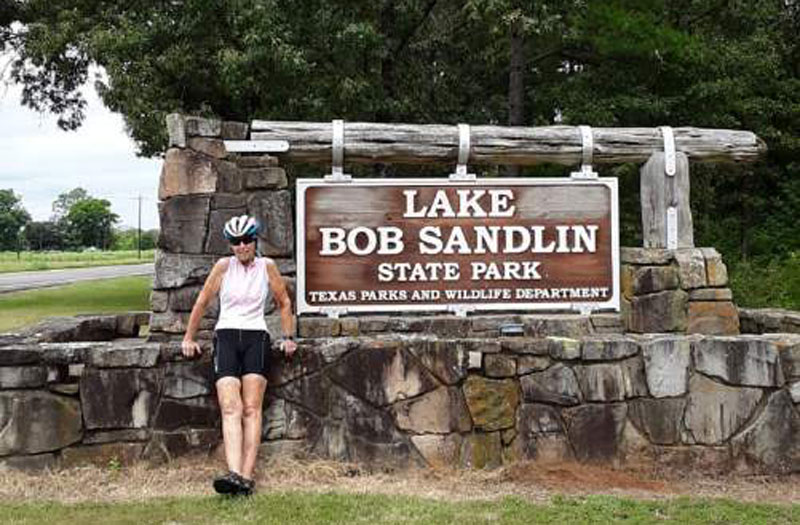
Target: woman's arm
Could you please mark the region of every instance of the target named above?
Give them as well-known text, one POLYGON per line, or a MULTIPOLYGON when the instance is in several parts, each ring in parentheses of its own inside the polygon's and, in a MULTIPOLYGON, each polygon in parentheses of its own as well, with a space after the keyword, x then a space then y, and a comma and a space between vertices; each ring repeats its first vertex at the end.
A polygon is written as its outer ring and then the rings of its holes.
POLYGON ((182 344, 182 353, 187 357, 191 357, 202 354, 199 344, 196 342, 195 337, 201 320, 209 303, 216 297, 219 291, 223 277, 227 269, 229 263, 228 259, 221 259, 215 264, 202 289, 192 309, 184 338, 182 344))
POLYGON ((274 262, 269 261, 266 266, 271 290, 277 306, 280 312, 283 341, 283 348, 287 357, 291 357, 296 349, 296 344, 293 339, 294 333, 294 320, 291 301, 283 278, 274 262))

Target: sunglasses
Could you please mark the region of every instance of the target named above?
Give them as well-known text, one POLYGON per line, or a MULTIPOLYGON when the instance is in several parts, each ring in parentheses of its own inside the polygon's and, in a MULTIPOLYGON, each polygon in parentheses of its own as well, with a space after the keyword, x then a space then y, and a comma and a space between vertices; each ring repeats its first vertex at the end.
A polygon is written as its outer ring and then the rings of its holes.
POLYGON ((251 244, 249 243, 255 242, 256 238, 252 236, 243 236, 239 237, 229 238, 229 242, 231 246, 236 246, 242 243, 247 244, 251 244))

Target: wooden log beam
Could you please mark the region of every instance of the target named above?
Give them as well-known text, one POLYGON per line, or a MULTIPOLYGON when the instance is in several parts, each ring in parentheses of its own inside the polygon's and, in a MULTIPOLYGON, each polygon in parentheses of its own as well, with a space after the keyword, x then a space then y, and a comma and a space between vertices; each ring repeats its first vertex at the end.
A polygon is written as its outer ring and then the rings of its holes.
MULTIPOLYGON (((455 163, 458 151, 458 130, 456 125, 424 125, 345 122, 345 163, 455 163)), ((535 165, 545 163, 576 165, 581 162, 582 147, 580 129, 570 126, 525 127, 471 126, 470 164, 535 165)), ((683 127, 674 129, 676 148, 694 162, 753 162, 766 151, 766 144, 752 132, 744 131, 683 127)), ((331 163, 332 123, 291 122, 253 120, 251 128, 251 140, 287 140, 290 146, 286 156, 291 160, 302 162, 331 163)), ((656 151, 663 151, 663 139, 659 128, 593 128, 593 164, 609 164, 630 162, 643 163, 656 151)))

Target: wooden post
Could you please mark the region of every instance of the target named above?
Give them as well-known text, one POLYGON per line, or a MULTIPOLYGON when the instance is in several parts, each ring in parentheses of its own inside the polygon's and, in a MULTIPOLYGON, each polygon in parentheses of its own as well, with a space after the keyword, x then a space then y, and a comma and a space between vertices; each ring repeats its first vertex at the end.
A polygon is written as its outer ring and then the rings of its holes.
POLYGON ((642 218, 643 244, 645 248, 668 248, 669 225, 668 216, 670 207, 675 207, 677 248, 689 248, 694 247, 692 219, 690 205, 689 161, 686 155, 679 151, 676 155, 676 172, 674 176, 667 175, 665 167, 665 153, 655 151, 641 169, 640 187, 642 218))

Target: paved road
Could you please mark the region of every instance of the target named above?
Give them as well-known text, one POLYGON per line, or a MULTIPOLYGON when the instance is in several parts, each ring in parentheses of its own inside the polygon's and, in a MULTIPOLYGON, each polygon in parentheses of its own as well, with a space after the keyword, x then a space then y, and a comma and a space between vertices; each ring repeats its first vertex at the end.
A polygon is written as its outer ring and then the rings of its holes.
POLYGON ((0 294, 8 292, 55 286, 86 280, 102 279, 140 275, 152 275, 154 271, 154 263, 145 264, 109 266, 69 269, 7 273, 0 274, 0 294))

